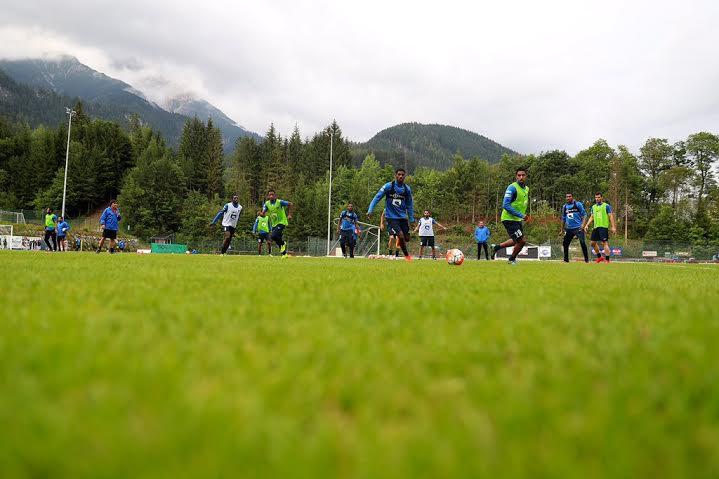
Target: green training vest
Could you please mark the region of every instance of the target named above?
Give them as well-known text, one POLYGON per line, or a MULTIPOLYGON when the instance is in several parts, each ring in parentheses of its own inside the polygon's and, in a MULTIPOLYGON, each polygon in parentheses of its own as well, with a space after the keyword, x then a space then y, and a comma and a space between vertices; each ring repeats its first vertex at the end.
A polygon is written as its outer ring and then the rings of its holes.
POLYGON ((269 217, 272 223, 273 227, 279 225, 288 225, 288 221, 284 207, 281 206, 281 200, 277 199, 273 206, 268 199, 268 201, 266 201, 265 206, 269 217))
POLYGON ((595 203, 592 207, 592 213, 594 217, 594 227, 597 228, 601 227, 604 228, 609 228, 609 217, 607 211, 607 203, 603 202, 602 204, 598 205, 595 203))
POLYGON ((50 227, 54 228, 55 227, 55 223, 53 219, 53 214, 52 214, 47 215, 46 213, 45 218, 45 226, 49 228, 50 227))
MULTIPOLYGON (((529 187, 522 188, 516 181, 512 185, 514 186, 517 192, 515 200, 511 204, 511 206, 524 215, 526 212, 528 205, 528 199, 529 187)), ((508 211, 503 209, 502 211, 501 220, 503 221, 507 220, 512 221, 522 221, 522 218, 512 215, 508 211)))
POLYGON ((269 232, 269 217, 267 216, 261 217, 263 216, 259 216, 258 218, 257 229, 258 232, 269 232))

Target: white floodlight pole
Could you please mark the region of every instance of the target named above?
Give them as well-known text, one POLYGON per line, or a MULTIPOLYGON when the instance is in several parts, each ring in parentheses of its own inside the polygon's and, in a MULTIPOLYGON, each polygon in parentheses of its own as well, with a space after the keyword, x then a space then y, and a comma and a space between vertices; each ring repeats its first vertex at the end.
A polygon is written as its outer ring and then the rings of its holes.
POLYGON ((65 165, 64 178, 63 195, 61 216, 64 217, 65 215, 66 193, 67 183, 67 178, 69 158, 70 138, 71 125, 72 117, 77 113, 71 109, 66 107, 66 113, 69 117, 68 132, 66 152, 66 161, 65 165))
POLYGON ((331 228, 331 202, 332 180, 333 154, 333 136, 334 132, 331 128, 330 135, 331 140, 330 143, 330 151, 329 174, 328 204, 327 232, 327 256, 331 255, 330 254, 331 228))

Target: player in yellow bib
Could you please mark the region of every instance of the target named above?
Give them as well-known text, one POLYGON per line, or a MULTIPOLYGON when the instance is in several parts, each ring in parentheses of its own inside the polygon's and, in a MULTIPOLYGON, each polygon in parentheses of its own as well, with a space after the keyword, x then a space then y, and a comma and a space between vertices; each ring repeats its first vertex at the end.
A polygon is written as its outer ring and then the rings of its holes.
POLYGON ((493 246, 492 259, 500 249, 514 246, 509 259, 509 264, 516 265, 516 259, 526 243, 526 239, 523 232, 523 222, 529 220, 529 216, 527 212, 529 201, 529 187, 525 184, 527 177, 527 172, 525 168, 517 168, 515 177, 516 181, 508 186, 503 199, 501 219, 510 239, 500 244, 493 246))
POLYGON ((288 220, 292 218, 292 214, 293 204, 288 201, 278 199, 274 190, 268 190, 268 199, 263 206, 262 211, 266 212, 272 225, 271 232, 271 239, 279 246, 282 259, 287 258, 287 247, 286 243, 283 239, 284 228, 288 225, 288 220))
POLYGON ((603 196, 599 191, 595 195, 595 203, 591 209, 591 214, 584 228, 585 233, 587 231, 590 224, 594 223, 594 227, 591 237, 591 245, 597 257, 596 262, 599 263, 603 261, 610 262, 610 250, 608 242, 609 236, 609 227, 611 222, 611 232, 616 235, 616 230, 615 215, 610 205, 604 201, 603 196), (605 256, 603 259, 598 242, 601 242, 605 256))

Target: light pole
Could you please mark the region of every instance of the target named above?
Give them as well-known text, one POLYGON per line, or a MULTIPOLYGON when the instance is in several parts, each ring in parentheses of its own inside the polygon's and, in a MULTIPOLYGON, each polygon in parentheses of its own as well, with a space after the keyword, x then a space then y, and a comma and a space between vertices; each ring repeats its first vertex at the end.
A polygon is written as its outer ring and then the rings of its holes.
POLYGON ((66 113, 69 117, 68 132, 66 154, 66 161, 65 165, 64 178, 63 195, 61 216, 64 217, 65 215, 66 191, 67 185, 67 177, 69 158, 70 136, 72 117, 77 113, 71 109, 66 107, 66 113))
POLYGON ((327 235, 327 257, 330 253, 331 229, 331 202, 332 180, 333 151, 333 133, 334 135, 333 127, 331 127, 330 134, 330 151, 329 174, 328 203, 327 235))

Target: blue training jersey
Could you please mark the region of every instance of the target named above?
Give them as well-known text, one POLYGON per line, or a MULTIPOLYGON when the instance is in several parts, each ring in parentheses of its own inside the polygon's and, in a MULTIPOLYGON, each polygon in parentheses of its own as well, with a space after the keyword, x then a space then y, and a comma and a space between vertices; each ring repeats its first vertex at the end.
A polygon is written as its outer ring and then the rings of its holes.
POLYGON ((574 201, 572 204, 565 203, 562 208, 562 222, 564 223, 567 230, 571 230, 581 228, 583 224, 583 220, 587 215, 585 208, 581 202, 574 201))
POLYGON ((408 215, 410 222, 414 222, 413 198, 411 190, 409 186, 405 184, 398 184, 395 180, 384 185, 378 192, 373 199, 368 209, 370 215, 383 196, 385 199, 385 219, 407 219, 408 215))
POLYGON ((359 219, 357 213, 353 211, 351 212, 347 210, 343 210, 340 215, 340 220, 341 222, 340 229, 346 231, 355 229, 355 224, 359 219))

